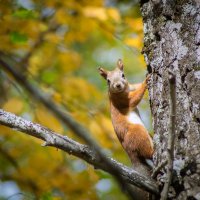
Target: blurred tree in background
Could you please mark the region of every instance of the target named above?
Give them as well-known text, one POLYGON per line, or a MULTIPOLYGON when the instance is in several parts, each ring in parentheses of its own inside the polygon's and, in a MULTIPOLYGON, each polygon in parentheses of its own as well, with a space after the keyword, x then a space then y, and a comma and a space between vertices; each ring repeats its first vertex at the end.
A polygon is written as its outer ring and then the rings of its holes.
MULTIPOLYGON (((107 154, 130 166, 128 158, 117 139, 113 130, 110 118, 106 84, 99 75, 97 70, 98 66, 104 66, 110 69, 114 67, 118 58, 123 58, 125 65, 125 71, 130 82, 138 82, 144 80, 145 64, 141 52, 143 40, 142 19, 140 15, 139 6, 134 1, 100 0, 87 1, 83 0, 44 0, 0 0, 0 51, 9 56, 19 64, 19 68, 29 79, 33 84, 49 94, 56 102, 63 105, 72 115, 78 121, 94 133, 93 137, 107 150, 107 154)), ((60 199, 126 199, 117 186, 110 175, 101 171, 97 171, 83 161, 60 151, 50 148, 42 148, 39 140, 24 135, 15 134, 15 131, 0 125, 0 199, 16 200, 21 199, 39 199, 43 200, 60 199)), ((25 118, 43 125, 59 133, 67 135, 72 138, 79 140, 67 127, 62 125, 51 113, 40 104, 31 99, 23 89, 9 76, 0 69, 0 107, 7 111, 20 115, 25 118)), ((151 129, 148 107, 148 102, 142 104, 142 115, 147 127, 151 129)))

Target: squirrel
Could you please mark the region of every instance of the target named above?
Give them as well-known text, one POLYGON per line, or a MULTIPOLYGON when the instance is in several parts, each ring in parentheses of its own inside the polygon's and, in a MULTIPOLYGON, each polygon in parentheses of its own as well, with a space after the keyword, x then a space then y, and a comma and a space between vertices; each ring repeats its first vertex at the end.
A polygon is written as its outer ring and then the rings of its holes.
MULTIPOLYGON (((134 169, 138 172, 146 176, 150 176, 150 169, 148 160, 151 160, 153 155, 154 150, 153 145, 152 139, 144 125, 140 117, 139 112, 137 106, 140 102, 144 94, 147 87, 146 83, 149 79, 149 75, 142 83, 136 84, 129 84, 124 74, 124 67, 123 63, 120 58, 117 62, 117 67, 112 71, 108 71, 100 67, 99 68, 99 72, 102 77, 107 80, 108 88, 108 93, 110 102, 110 106, 111 118, 114 130, 122 146, 128 155, 132 163, 134 169)), ((148 193, 143 191, 138 188, 137 191, 141 194, 137 194, 138 198, 133 198, 142 200, 144 199, 148 199, 148 193)))

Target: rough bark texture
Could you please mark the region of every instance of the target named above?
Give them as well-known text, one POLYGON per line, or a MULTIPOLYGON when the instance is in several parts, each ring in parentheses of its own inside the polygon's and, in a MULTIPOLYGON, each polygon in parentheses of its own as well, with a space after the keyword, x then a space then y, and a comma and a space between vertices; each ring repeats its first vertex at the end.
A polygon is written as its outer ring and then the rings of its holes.
MULTIPOLYGON (((153 120, 153 124, 155 133, 154 140, 156 151, 154 157, 154 162, 156 166, 166 159, 166 152, 168 136, 169 118, 169 97, 168 68, 176 74, 177 82, 176 86, 177 96, 176 102, 177 110, 177 124, 175 138, 175 144, 172 182, 169 193, 169 199, 200 199, 200 1, 190 0, 152 0, 150 1, 141 1, 141 10, 143 15, 145 36, 144 41, 144 54, 148 66, 148 70, 152 75, 149 87, 149 91, 153 120)), ((162 188, 166 174, 166 167, 157 175, 157 180, 162 188)))

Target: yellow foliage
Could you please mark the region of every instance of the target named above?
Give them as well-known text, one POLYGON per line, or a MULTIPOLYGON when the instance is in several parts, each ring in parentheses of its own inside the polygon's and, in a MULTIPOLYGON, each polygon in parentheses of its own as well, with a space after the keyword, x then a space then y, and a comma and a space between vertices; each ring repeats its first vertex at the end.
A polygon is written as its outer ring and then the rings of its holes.
POLYGON ((77 52, 71 51, 70 52, 66 51, 68 52, 63 52, 59 53, 58 57, 58 61, 63 72, 66 73, 67 73, 78 68, 79 67, 80 67, 81 62, 81 58, 79 54, 77 52))
POLYGON ((35 55, 31 57, 29 62, 30 64, 29 70, 32 75, 36 75, 38 73, 39 67, 41 63, 41 58, 37 55, 35 55))
POLYGON ((54 98, 55 102, 60 103, 62 102, 62 97, 60 93, 56 92, 53 93, 53 100, 54 98))
POLYGON ((102 114, 100 114, 95 117, 95 123, 99 126, 98 128, 93 126, 94 127, 89 127, 91 128, 91 132, 94 133, 96 138, 100 141, 101 145, 107 148, 111 149, 115 146, 115 142, 117 139, 117 138, 114 132, 112 124, 111 119, 102 114), (95 131, 98 130, 97 132, 95 131), (100 131, 101 129, 101 133, 100 131))
POLYGON ((6 52, 10 52, 11 51, 10 46, 10 39, 8 35, 1 35, 0 33, 0 41, 4 41, 5 42, 1 43, 1 50, 6 52))
POLYGON ((3 109, 9 112, 11 112, 17 114, 21 113, 22 110, 24 105, 23 103, 24 103, 22 100, 16 97, 10 99, 3 105, 3 109))
POLYGON ((103 115, 101 115, 99 120, 102 128, 105 133, 109 135, 113 138, 114 129, 113 128, 112 124, 111 119, 103 115))
POLYGON ((53 59, 51 59, 55 57, 55 51, 54 47, 55 47, 53 43, 45 43, 47 44, 43 45, 41 49, 39 50, 34 54, 30 57, 29 62, 29 71, 31 74, 32 75, 38 75, 38 73, 41 69, 45 69, 48 68, 53 65, 53 64, 55 60, 53 59))
POLYGON ((66 101, 78 102, 79 105, 81 105, 88 101, 93 101, 97 100, 98 101, 101 97, 101 95, 97 90, 93 84, 91 84, 82 78, 74 77, 66 77, 68 78, 64 78, 61 85, 60 86, 60 90, 63 91, 64 102, 66 98, 66 101))
POLYGON ((100 135, 104 134, 103 133, 103 132, 99 124, 97 123, 99 122, 97 122, 93 120, 92 120, 89 125, 88 127, 90 131, 94 133, 95 135, 95 137, 99 137, 100 139, 100 135))
POLYGON ((114 21, 119 23, 121 19, 121 17, 119 11, 115 8, 108 8, 107 11, 108 16, 114 20, 114 21))
POLYGON ((50 112, 45 109, 41 107, 39 107, 35 110, 35 114, 37 122, 38 122, 47 127, 59 133, 62 133, 63 132, 63 128, 61 124, 56 117, 53 116, 50 112))
POLYGON ((67 23, 67 19, 68 17, 65 9, 61 8, 59 9, 58 9, 55 15, 55 18, 58 23, 62 24, 66 24, 67 23))
POLYGON ((141 16, 140 18, 133 19, 133 26, 135 31, 139 31, 143 32, 143 24, 141 16))
POLYGON ((0 135, 4 137, 6 137, 6 139, 12 134, 12 130, 11 132, 10 128, 6 127, 7 126, 0 125, 0 135))
POLYGON ((26 34, 33 39, 37 39, 37 38, 41 31, 45 30, 48 28, 41 22, 39 22, 35 20, 29 20, 27 24, 27 20, 18 20, 17 23, 17 25, 19 25, 23 24, 23 26, 21 26, 20 30, 21 32, 26 34))
POLYGON ((126 18, 125 21, 130 27, 133 31, 138 32, 143 32, 143 24, 141 16, 140 18, 134 18, 136 19, 132 18, 126 18))
POLYGON ((91 18, 95 18, 101 21, 103 21, 107 20, 107 18, 106 9, 102 7, 89 6, 85 6, 87 7, 84 7, 82 11, 84 16, 91 18))
POLYGON ((55 43, 56 44, 60 42, 61 42, 62 38, 58 35, 54 33, 50 33, 46 35, 45 38, 48 42, 55 43))
POLYGON ((93 31, 94 31, 97 25, 96 21, 93 20, 93 18, 84 17, 80 17, 82 18, 69 19, 68 25, 69 24, 71 30, 73 30, 74 31, 70 31, 66 34, 64 39, 65 43, 69 45, 74 43, 75 42, 85 42, 88 38, 88 34, 89 34, 93 31), (77 25, 78 23, 78 27, 77 25))
POLYGON ((146 68, 146 63, 144 59, 144 57, 141 53, 138 57, 140 63, 143 68, 146 68))
POLYGON ((62 200, 64 198, 60 197, 52 197, 52 200, 62 200))
POLYGON ((138 37, 133 37, 131 38, 126 38, 124 41, 127 45, 140 49, 142 48, 142 43, 140 38, 138 37))

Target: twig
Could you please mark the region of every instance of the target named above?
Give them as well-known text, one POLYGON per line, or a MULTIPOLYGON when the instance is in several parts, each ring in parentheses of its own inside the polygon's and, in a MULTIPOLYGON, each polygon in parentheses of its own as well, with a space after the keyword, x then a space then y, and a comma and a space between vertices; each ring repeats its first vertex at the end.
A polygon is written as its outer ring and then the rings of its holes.
POLYGON ((37 100, 44 105, 56 115, 58 119, 69 127, 75 134, 81 138, 94 149, 97 154, 98 155, 100 160, 106 164, 109 172, 113 175, 118 182, 121 187, 125 189, 125 191, 131 199, 135 196, 135 193, 133 189, 130 185, 128 185, 124 179, 125 178, 120 175, 120 170, 118 166, 113 164, 110 159, 107 158, 104 154, 102 150, 95 140, 91 137, 91 133, 74 119, 71 116, 68 112, 63 112, 63 109, 59 106, 53 101, 45 95, 45 93, 40 90, 30 83, 23 74, 18 71, 16 66, 11 67, 9 64, 2 59, 0 59, 0 64, 4 69, 6 71, 10 73, 15 79, 18 83, 22 85, 33 98, 37 100))
POLYGON ((161 170, 161 169, 165 167, 168 162, 167 161, 167 160, 162 161, 164 162, 159 163, 159 164, 154 170, 151 176, 154 180, 158 174, 161 170))
MULTIPOLYGON (((102 162, 101 161, 98 156, 89 146, 81 144, 67 137, 54 132, 51 130, 39 124, 30 122, 30 121, 24 119, 13 114, 0 109, 0 124, 4 125, 11 128, 16 129, 22 132, 45 141, 45 144, 62 150, 66 152, 84 160, 93 166, 97 169, 101 169, 111 174, 110 168, 108 168, 106 163, 102 162)), ((158 190, 157 186, 154 181, 138 173, 132 169, 127 167, 111 158, 106 158, 109 159, 113 166, 117 166, 120 171, 120 175, 124 177, 124 180, 128 183, 132 184, 152 193, 157 194, 158 190)))
POLYGON ((172 180, 173 162, 174 158, 174 142, 176 127, 176 77, 174 73, 170 71, 169 72, 169 82, 170 100, 170 113, 169 128, 168 137, 167 156, 167 160, 168 162, 166 175, 166 181, 164 185, 163 189, 161 193, 161 200, 166 200, 168 197, 169 188, 172 180))

